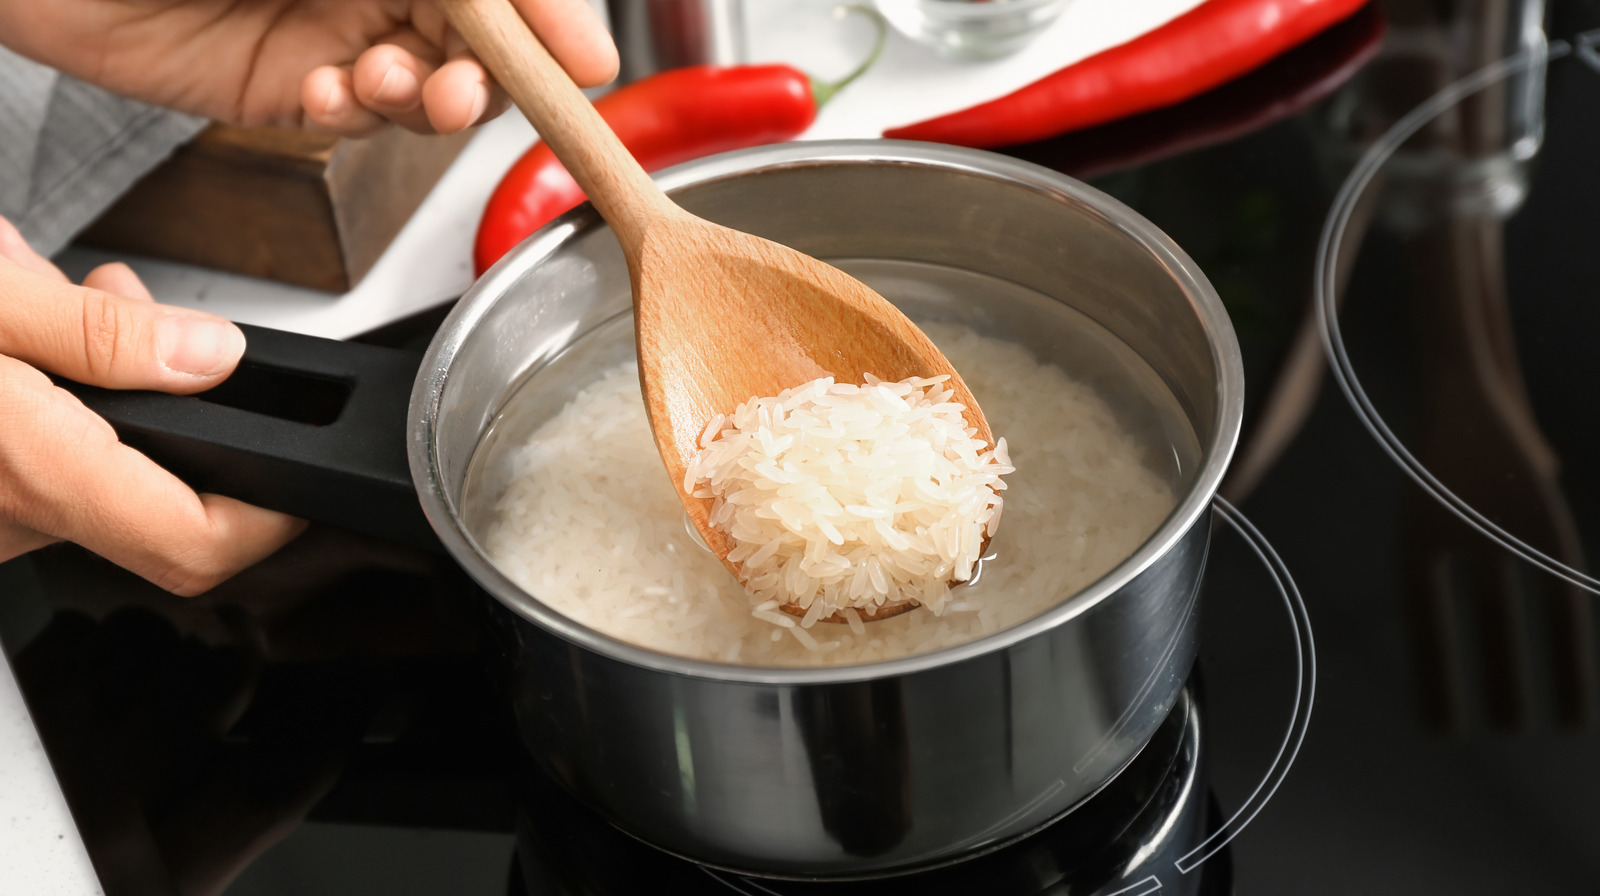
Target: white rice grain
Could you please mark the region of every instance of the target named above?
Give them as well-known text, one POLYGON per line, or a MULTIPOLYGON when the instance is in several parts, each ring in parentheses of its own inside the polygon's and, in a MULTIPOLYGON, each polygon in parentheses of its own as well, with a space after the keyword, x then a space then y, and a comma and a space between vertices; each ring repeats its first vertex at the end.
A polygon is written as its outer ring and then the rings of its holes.
MULTIPOLYGON (((1163 479, 1141 463, 1146 447, 1124 431, 1102 399, 1055 367, 1040 364, 1024 349, 959 328, 934 325, 923 327, 962 373, 995 430, 1008 437, 992 451, 995 462, 1018 469, 1006 476, 1005 525, 995 533, 980 581, 949 590, 941 617, 920 610, 869 623, 799 625, 770 599, 753 598, 693 536, 671 482, 663 474, 631 364, 618 365, 587 387, 508 457, 508 477, 475 534, 504 574, 558 612, 620 640, 672 654, 750 666, 789 666, 870 662, 915 654, 978 638, 1033 617, 1098 579, 1145 541, 1172 509, 1175 498, 1163 479)), ((862 495, 839 505, 891 509, 894 514, 921 513, 932 499, 915 489, 908 493, 875 478, 862 495)), ((847 384, 812 385, 811 401, 861 390, 847 384)), ((844 422, 813 423, 810 430, 840 441, 850 439, 844 422)), ((873 463, 918 464, 929 459, 865 453, 873 463)), ((911 534, 905 543, 927 551, 942 536, 911 534)), ((912 575, 919 569, 886 564, 882 576, 912 575)), ((776 463, 778 472, 803 478, 806 468, 776 463)), ((799 488, 787 498, 802 506, 812 500, 799 488)), ((872 566, 867 565, 868 590, 879 593, 872 566)))

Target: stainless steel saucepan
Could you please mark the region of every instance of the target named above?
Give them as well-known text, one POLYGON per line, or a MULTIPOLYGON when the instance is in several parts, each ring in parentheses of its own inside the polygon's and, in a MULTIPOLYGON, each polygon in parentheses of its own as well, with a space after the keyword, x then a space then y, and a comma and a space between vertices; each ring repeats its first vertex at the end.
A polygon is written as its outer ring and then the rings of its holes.
MULTIPOLYGON (((1136 754, 1177 699, 1195 652, 1196 597, 1207 546, 1210 502, 1235 444, 1243 401, 1237 342, 1220 302, 1194 264, 1156 228, 1116 201, 1071 179, 996 155, 928 145, 876 141, 795 144, 744 151, 682 166, 661 179, 689 211, 865 272, 882 260, 980 275, 1021 286, 1070 306, 1106 328, 1146 361, 1174 395, 1198 441, 1198 461, 1182 473, 1179 506, 1155 535, 1113 573, 1038 618, 975 643, 895 661, 833 669, 759 669, 693 661, 626 645, 572 622, 505 578, 481 553, 463 516, 469 465, 511 386, 531 376, 535 395, 554 411, 585 378, 574 374, 540 387, 541 370, 629 308, 627 274, 614 241, 592 213, 570 215, 527 242, 483 277, 445 322, 427 353, 412 398, 409 452, 423 507, 447 548, 493 597, 492 616, 524 744, 561 782, 620 827, 662 848, 717 866, 784 875, 858 875, 924 866, 1025 833, 1093 794, 1136 754)), ((1046 360, 1069 347, 1045 342, 1048 310, 990 307, 976 295, 913 316, 954 318, 1025 340, 1046 360)), ((618 359, 601 353, 570 366, 597 368, 618 359)))

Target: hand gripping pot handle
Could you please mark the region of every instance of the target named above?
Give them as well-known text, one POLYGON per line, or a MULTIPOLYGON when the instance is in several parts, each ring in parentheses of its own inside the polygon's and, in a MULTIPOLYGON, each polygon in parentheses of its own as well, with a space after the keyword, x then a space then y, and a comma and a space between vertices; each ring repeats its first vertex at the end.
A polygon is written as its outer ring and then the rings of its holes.
POLYGON ((406 457, 408 402, 422 354, 404 350, 321 338, 241 324, 248 343, 237 370, 223 383, 205 392, 183 396, 147 391, 101 389, 58 378, 56 382, 109 422, 123 441, 170 470, 197 491, 221 494, 290 514, 437 551, 444 551, 419 505, 406 457))

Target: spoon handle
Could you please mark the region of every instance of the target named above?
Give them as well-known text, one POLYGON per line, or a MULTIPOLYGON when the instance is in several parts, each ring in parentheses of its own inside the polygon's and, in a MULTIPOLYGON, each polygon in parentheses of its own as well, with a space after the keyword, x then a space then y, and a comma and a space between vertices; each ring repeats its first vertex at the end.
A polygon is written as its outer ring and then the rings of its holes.
POLYGON ((615 232, 628 258, 633 261, 647 223, 664 213, 675 209, 535 34, 509 0, 439 0, 446 17, 493 76, 499 81, 615 232))

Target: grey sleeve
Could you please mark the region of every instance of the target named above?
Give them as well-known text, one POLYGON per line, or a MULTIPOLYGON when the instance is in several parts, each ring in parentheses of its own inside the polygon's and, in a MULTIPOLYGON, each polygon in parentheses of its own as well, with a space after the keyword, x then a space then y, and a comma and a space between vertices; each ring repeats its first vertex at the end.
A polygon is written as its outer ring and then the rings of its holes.
POLYGON ((149 106, 79 82, 0 48, 0 214, 16 225, 35 250, 48 257, 58 251, 140 177, 208 124, 204 119, 149 106))

